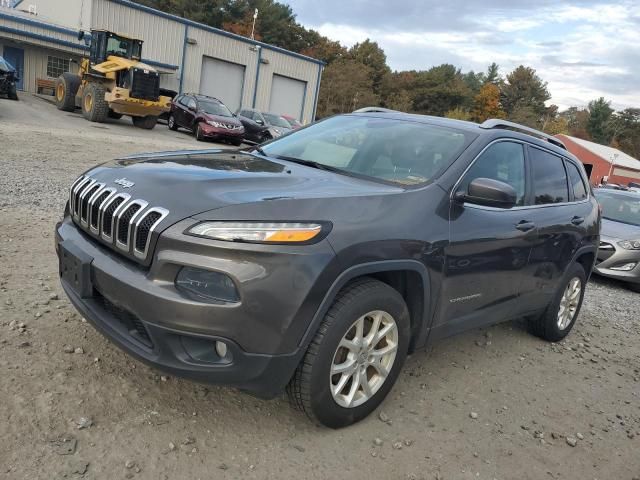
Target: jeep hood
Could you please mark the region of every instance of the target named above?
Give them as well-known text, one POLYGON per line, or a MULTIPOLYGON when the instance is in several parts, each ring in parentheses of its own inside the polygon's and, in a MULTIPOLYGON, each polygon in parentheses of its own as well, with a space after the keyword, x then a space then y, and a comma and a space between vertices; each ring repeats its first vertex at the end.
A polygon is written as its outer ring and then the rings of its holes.
POLYGON ((164 227, 190 216, 231 205, 269 201, 322 198, 352 197, 401 192, 401 187, 389 186, 249 153, 226 150, 204 150, 196 151, 166 152, 119 159, 100 165, 85 174, 121 192, 130 194, 132 199, 141 199, 149 202, 149 206, 162 207, 170 212, 164 223, 164 227))

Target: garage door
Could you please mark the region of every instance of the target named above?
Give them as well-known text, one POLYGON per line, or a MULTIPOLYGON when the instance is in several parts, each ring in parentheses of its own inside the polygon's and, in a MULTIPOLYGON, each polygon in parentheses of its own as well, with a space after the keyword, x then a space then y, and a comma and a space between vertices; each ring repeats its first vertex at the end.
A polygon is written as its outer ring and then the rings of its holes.
POLYGON ((203 60, 201 74, 200 93, 218 98, 224 103, 234 112, 239 109, 241 105, 243 88, 245 71, 245 66, 205 56, 203 60))
POLYGON ((273 76, 269 110, 270 112, 289 115, 300 120, 305 96, 306 86, 306 82, 283 76, 274 74, 273 76))

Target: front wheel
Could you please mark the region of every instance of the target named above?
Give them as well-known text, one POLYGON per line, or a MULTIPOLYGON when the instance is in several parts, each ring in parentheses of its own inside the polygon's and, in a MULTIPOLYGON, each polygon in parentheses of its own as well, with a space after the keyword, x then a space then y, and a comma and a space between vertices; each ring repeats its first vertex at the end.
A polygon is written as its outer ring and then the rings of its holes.
POLYGON ((359 421, 374 411, 387 395, 398 377, 407 354, 410 334, 410 321, 407 307, 401 295, 389 285, 371 278, 363 278, 345 287, 338 295, 325 317, 287 388, 288 395, 291 403, 306 413, 311 420, 332 428, 341 428, 359 421))
POLYGON ((11 84, 8 94, 8 98, 11 100, 15 100, 15 101, 19 100, 17 93, 17 89, 15 84, 13 84, 12 86, 11 84))
POLYGON ((565 338, 574 326, 580 311, 584 296, 586 281, 586 274, 582 265, 575 263, 569 268, 553 299, 544 312, 540 315, 528 319, 529 330, 534 335, 548 341, 556 342, 565 338))
POLYGON ((205 141, 206 139, 203 134, 203 132, 200 123, 198 123, 195 130, 195 136, 197 141, 205 141))

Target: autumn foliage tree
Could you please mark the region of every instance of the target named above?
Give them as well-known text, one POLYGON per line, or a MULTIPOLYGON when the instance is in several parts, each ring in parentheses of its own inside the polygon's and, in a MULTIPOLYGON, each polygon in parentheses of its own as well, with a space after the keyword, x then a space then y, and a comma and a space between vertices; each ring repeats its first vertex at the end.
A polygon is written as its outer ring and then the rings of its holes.
POLYGON ((493 83, 485 83, 481 88, 479 92, 474 99, 473 108, 471 116, 473 120, 480 123, 490 118, 505 118, 506 114, 502 108, 500 101, 500 89, 493 83))

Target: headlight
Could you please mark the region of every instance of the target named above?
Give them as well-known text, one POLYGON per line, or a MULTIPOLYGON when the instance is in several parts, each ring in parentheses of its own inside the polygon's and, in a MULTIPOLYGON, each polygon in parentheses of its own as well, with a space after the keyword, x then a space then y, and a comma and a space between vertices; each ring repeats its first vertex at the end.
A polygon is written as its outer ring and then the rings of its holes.
POLYGON ((221 128, 224 126, 220 123, 212 120, 207 120, 206 123, 214 127, 221 128))
POLYGON ((190 234, 219 240, 264 243, 300 243, 307 242, 318 236, 322 230, 322 225, 318 223, 273 223, 239 222, 212 221, 198 224, 188 230, 190 234))
POLYGON ((618 242, 618 245, 622 248, 628 250, 640 250, 640 240, 626 240, 624 241, 618 242))

